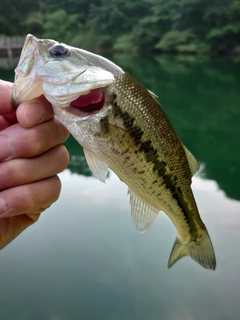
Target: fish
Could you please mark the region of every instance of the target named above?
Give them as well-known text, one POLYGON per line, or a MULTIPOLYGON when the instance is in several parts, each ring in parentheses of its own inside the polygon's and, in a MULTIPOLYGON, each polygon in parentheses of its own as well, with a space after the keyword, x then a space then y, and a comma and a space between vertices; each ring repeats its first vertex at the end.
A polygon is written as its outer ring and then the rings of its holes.
POLYGON ((15 108, 21 103, 43 95, 52 105, 55 115, 59 120, 70 132, 83 148, 86 160, 95 177, 104 183, 109 169, 113 171, 128 187, 132 221, 140 233, 145 233, 152 227, 160 211, 165 212, 176 227, 177 235, 168 262, 169 268, 183 257, 189 256, 206 269, 215 270, 216 266, 216 260, 213 246, 206 227, 200 217, 191 187, 192 177, 199 169, 199 164, 192 154, 185 146, 178 136, 158 100, 157 96, 146 88, 130 74, 109 60, 99 55, 49 39, 39 39, 29 33, 26 38, 15 73, 15 77, 12 97, 15 108))

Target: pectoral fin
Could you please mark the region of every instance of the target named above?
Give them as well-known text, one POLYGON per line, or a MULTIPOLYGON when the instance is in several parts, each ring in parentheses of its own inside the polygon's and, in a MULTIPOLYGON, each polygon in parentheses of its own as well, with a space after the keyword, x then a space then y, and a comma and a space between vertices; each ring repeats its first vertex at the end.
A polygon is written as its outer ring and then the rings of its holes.
POLYGON ((88 150, 84 148, 83 150, 84 150, 85 157, 90 169, 96 178, 103 182, 105 182, 107 175, 108 172, 108 168, 107 164, 103 162, 93 154, 93 153, 88 150))
POLYGON ((159 211, 150 205, 148 204, 138 196, 132 191, 129 189, 130 196, 131 214, 132 220, 137 229, 140 233, 144 233, 148 231, 152 226, 156 219, 158 215, 159 211))

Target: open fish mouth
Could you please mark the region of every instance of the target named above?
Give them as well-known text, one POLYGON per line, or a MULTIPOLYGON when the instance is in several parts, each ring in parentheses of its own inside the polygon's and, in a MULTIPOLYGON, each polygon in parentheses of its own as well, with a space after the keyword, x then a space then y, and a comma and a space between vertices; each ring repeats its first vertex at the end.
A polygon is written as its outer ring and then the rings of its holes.
POLYGON ((82 118, 93 116, 97 114, 101 113, 105 105, 105 92, 106 88, 96 88, 91 90, 88 93, 79 95, 79 97, 71 102, 69 106, 65 108, 66 110, 72 114, 82 118))
POLYGON ((69 104, 73 107, 79 108, 83 111, 88 112, 93 112, 98 111, 103 107, 104 103, 104 93, 102 89, 101 88, 97 88, 92 90, 88 93, 84 95, 81 95, 76 99, 69 104))

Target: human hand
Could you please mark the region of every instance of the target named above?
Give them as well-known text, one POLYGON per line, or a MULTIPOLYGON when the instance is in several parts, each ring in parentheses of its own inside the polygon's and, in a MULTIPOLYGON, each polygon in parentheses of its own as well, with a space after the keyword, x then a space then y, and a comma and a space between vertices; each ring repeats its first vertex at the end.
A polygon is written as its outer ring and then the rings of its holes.
POLYGON ((67 139, 69 133, 54 116, 52 108, 49 102, 43 97, 28 102, 22 103, 16 111, 12 105, 11 99, 12 87, 11 83, 0 80, 0 250, 7 245, 25 229, 38 220, 40 213, 57 200, 60 193, 61 184, 57 174, 65 169, 69 161, 69 155, 67 150, 61 143, 67 139))

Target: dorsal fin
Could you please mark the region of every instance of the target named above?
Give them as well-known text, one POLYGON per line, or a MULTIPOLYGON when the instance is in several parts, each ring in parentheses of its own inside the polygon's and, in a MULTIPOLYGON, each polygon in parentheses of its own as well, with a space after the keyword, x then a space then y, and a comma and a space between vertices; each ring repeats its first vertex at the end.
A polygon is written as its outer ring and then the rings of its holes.
POLYGON ((157 95, 148 89, 148 91, 151 95, 153 98, 157 99, 159 97, 157 95))
POLYGON ((152 226, 158 216, 159 210, 153 207, 147 203, 133 192, 133 191, 129 189, 130 196, 131 214, 132 220, 137 229, 140 233, 144 233, 148 231, 152 226))
POLYGON ((192 176, 199 170, 199 166, 200 167, 198 162, 191 152, 187 149, 185 145, 182 142, 182 145, 186 154, 188 161, 190 169, 192 176))

